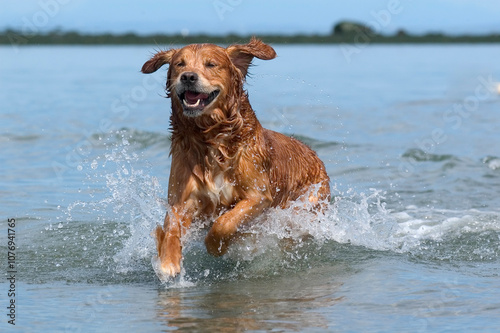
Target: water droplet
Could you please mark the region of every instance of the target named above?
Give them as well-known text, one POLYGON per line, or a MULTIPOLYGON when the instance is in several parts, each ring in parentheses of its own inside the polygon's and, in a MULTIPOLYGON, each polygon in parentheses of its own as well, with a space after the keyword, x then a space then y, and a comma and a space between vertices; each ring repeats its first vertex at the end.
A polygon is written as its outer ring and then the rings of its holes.
POLYGON ((94 161, 91 163, 91 168, 95 170, 95 168, 96 170, 98 166, 98 162, 96 160, 92 160, 94 161))
POLYGON ((84 168, 80 165, 78 165, 77 168, 78 171, 82 171, 83 169, 84 168))

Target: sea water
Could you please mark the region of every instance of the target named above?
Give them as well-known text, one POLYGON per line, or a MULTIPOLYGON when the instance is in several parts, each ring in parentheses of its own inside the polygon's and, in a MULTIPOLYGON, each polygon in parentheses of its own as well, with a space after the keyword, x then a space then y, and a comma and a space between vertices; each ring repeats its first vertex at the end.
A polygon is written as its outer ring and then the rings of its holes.
POLYGON ((208 256, 202 242, 207 228, 195 224, 184 240, 184 258, 180 277, 162 282, 154 272, 155 244, 150 232, 163 221, 170 163, 169 104, 164 89, 166 70, 145 76, 138 71, 157 46, 0 47, 0 148, 0 182, 3 267, 1 331, 45 332, 186 331, 334 331, 393 332, 495 331, 500 324, 499 270, 500 266, 500 97, 498 93, 500 47, 495 45, 432 45, 368 46, 347 57, 340 46, 291 45, 275 47, 279 57, 271 61, 255 60, 246 85, 251 103, 264 127, 299 138, 318 152, 330 176, 333 199, 328 210, 320 216, 273 208, 245 229, 246 234, 222 259, 208 256), (15 296, 9 296, 8 242, 8 219, 15 219, 15 296), (9 303, 15 301, 15 326, 8 323, 9 303))

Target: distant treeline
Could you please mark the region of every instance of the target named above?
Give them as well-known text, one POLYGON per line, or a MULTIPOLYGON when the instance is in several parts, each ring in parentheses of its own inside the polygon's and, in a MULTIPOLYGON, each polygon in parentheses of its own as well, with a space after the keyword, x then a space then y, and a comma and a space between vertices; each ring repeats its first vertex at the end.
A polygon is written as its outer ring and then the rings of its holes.
MULTIPOLYGON (((232 34, 225 35, 193 34, 161 34, 139 35, 134 33, 116 34, 105 33, 101 34, 88 34, 71 31, 65 32, 58 30, 42 33, 34 33, 24 34, 23 32, 9 29, 0 33, 0 44, 25 45, 72 45, 104 45, 149 44, 166 45, 179 44, 202 43, 228 44, 244 42, 249 40, 251 36, 232 34)), ((255 35, 268 43, 281 44, 336 44, 403 43, 500 43, 500 34, 482 35, 472 35, 452 36, 439 33, 431 33, 423 35, 415 35, 409 34, 402 30, 393 35, 382 35, 361 24, 350 22, 340 22, 333 27, 331 34, 319 35, 298 34, 292 35, 266 34, 255 35)))

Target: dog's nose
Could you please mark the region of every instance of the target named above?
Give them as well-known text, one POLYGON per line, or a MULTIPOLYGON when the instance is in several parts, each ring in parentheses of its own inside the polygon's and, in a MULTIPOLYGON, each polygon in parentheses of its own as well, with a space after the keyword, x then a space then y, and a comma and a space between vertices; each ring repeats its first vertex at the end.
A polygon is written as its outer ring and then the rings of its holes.
POLYGON ((186 72, 182 74, 180 79, 182 83, 187 84, 193 84, 197 82, 198 78, 198 74, 197 74, 193 72, 186 72))

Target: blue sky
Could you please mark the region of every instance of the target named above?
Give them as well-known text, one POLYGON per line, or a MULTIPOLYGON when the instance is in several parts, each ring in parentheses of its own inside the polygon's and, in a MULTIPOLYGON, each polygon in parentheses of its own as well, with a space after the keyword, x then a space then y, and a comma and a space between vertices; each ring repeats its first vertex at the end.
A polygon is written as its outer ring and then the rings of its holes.
POLYGON ((108 32, 117 33, 128 32, 145 33, 197 33, 222 34, 231 32, 244 34, 257 33, 329 33, 336 22, 347 19, 368 23, 378 31, 384 33, 392 33, 401 28, 413 33, 440 32, 451 34, 482 34, 494 32, 500 33, 500 0, 318 0, 314 1, 276 0, 145 0, 141 1, 105 0, 0 0, 0 30, 7 28, 21 29, 28 33, 36 31, 45 31, 57 28, 94 33, 108 32))

